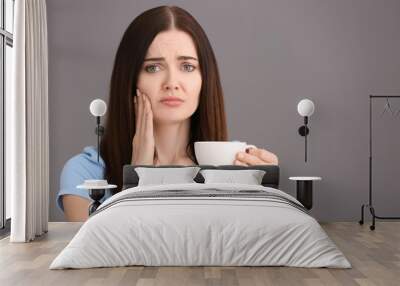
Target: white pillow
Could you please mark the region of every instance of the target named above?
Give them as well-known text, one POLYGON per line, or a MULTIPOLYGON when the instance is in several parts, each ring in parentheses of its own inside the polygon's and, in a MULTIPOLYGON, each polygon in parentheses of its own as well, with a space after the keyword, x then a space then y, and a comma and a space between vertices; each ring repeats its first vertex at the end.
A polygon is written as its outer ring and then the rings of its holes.
POLYGON ((201 167, 170 167, 166 168, 160 167, 136 167, 135 170, 138 175, 139 179, 138 186, 151 185, 171 184, 188 183, 196 183, 194 179, 201 167))
POLYGON ((200 174, 204 177, 205 181, 204 183, 233 183, 244 184, 261 185, 264 176, 267 171, 251 169, 247 170, 226 170, 210 169, 200 170, 200 174))

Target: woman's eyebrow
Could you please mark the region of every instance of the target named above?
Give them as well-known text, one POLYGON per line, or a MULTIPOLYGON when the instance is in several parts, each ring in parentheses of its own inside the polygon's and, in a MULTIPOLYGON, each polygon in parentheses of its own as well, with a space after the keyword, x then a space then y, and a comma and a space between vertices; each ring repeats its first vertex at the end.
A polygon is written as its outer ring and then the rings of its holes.
MULTIPOLYGON (((198 61, 195 57, 189 56, 178 56, 177 59, 180 60, 194 60, 198 61)), ((165 58, 163 57, 157 57, 155 58, 149 58, 143 60, 145 61, 165 61, 165 58)))

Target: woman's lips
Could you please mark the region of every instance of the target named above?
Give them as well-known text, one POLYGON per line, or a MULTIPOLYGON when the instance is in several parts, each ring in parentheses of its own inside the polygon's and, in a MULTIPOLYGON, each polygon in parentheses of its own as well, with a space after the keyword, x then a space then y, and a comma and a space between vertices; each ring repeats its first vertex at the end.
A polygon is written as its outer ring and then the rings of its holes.
POLYGON ((171 107, 175 107, 180 106, 183 102, 182 100, 174 99, 164 99, 166 100, 162 100, 161 102, 166 105, 171 107))

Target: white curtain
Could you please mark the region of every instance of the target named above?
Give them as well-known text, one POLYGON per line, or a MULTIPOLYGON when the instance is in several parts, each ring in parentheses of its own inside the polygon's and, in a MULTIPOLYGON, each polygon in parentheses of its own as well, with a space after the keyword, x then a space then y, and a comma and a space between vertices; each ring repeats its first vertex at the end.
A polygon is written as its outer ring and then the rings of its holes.
POLYGON ((28 242, 48 231, 49 178, 48 101, 48 54, 46 8, 46 0, 16 0, 14 9, 15 13, 14 28, 14 63, 13 81, 14 93, 6 99, 8 107, 6 113, 6 166, 9 170, 6 175, 7 186, 11 188, 11 227, 10 242, 28 242))

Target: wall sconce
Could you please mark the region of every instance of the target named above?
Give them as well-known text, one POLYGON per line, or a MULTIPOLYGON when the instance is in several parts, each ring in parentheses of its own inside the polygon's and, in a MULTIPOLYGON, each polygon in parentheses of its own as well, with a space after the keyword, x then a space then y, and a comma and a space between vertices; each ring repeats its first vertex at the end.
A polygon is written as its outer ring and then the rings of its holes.
POLYGON ((298 131, 300 135, 305 137, 305 162, 307 162, 307 136, 310 132, 308 126, 308 117, 310 117, 313 113, 315 108, 314 103, 310 100, 308 99, 304 99, 299 102, 297 106, 297 110, 300 115, 304 117, 304 125, 300 127, 299 127, 298 131))
MULTIPOLYGON (((82 189, 87 189, 89 193, 90 198, 93 200, 88 209, 89 216, 96 211, 96 209, 101 205, 100 200, 104 197, 106 189, 115 188, 118 186, 109 184, 108 184, 107 180, 99 179, 93 179, 85 180, 82 185, 76 187, 82 189)), ((97 136, 97 160, 99 164, 100 144, 100 138, 104 133, 104 127, 100 125, 100 118, 106 113, 107 107, 106 103, 100 99, 94 99, 90 104, 89 108, 92 115, 96 117, 96 124, 95 133, 97 136)))

